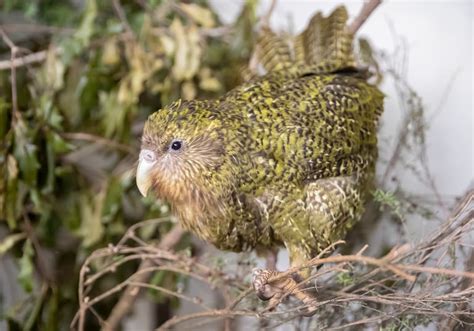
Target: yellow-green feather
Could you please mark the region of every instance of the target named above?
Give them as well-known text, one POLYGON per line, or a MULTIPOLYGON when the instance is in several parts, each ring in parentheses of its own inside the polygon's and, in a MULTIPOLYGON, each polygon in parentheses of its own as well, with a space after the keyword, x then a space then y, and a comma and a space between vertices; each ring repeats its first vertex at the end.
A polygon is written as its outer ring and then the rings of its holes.
POLYGON ((237 251, 249 249, 266 249, 282 244, 286 245, 294 262, 309 258, 335 240, 342 238, 350 227, 360 218, 365 200, 373 179, 377 154, 377 122, 383 108, 383 95, 377 88, 369 84, 348 68, 354 67, 351 47, 352 37, 345 30, 347 14, 342 6, 326 19, 317 13, 303 33, 288 43, 266 30, 259 42, 262 64, 268 73, 236 88, 216 101, 183 101, 161 110, 151 116, 144 130, 144 147, 158 150, 165 148, 174 137, 189 141, 188 151, 183 151, 184 162, 175 170, 185 173, 183 182, 155 184, 157 192, 166 195, 184 226, 220 248, 237 251), (173 188, 188 197, 184 202, 174 193, 173 188), (205 141, 207 150, 198 146, 205 141), (199 169, 185 164, 199 164, 199 169))

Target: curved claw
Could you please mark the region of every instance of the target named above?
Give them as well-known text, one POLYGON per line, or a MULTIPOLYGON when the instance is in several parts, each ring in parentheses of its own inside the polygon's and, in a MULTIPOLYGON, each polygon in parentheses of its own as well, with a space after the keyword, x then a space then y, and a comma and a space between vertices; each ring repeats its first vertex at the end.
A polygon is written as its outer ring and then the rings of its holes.
POLYGON ((261 300, 266 301, 271 299, 276 293, 272 287, 272 286, 268 284, 268 279, 272 276, 274 272, 267 270, 255 268, 252 272, 252 280, 253 286, 256 292, 257 297, 261 300))
POLYGON ((252 272, 252 282, 258 298, 264 301, 270 300, 269 308, 275 308, 280 302, 283 293, 289 292, 307 306, 301 309, 301 315, 308 317, 312 316, 317 312, 316 298, 315 296, 299 288, 297 279, 300 279, 299 275, 292 275, 271 283, 270 285, 268 281, 274 276, 278 276, 279 272, 274 270, 270 270, 255 268, 252 272))

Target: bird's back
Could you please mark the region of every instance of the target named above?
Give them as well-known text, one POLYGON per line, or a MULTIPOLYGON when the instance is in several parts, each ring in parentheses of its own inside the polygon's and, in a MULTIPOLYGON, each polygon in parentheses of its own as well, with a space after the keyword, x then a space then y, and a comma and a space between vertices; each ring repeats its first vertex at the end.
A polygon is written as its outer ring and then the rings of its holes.
MULTIPOLYGON (((260 66, 267 72, 234 89, 220 99, 219 114, 233 119, 225 144, 233 153, 233 159, 236 163, 234 209, 244 209, 234 215, 233 225, 237 230, 240 224, 272 224, 277 227, 293 218, 284 210, 298 208, 295 204, 305 204, 301 199, 313 193, 307 191, 308 186, 320 180, 339 178, 355 178, 356 185, 349 190, 357 192, 353 199, 349 196, 343 209, 352 215, 350 219, 341 214, 342 222, 349 222, 340 229, 347 229, 359 216, 361 209, 360 202, 366 194, 373 178, 377 153, 377 123, 383 107, 383 95, 377 88, 367 83, 355 68, 351 47, 352 37, 345 29, 347 14, 344 7, 339 7, 327 18, 315 14, 305 32, 288 41, 265 30, 256 50, 260 55, 260 66)), ((271 238, 271 232, 264 235, 260 231, 260 238, 255 240, 264 246, 277 242, 280 238, 271 238)), ((314 222, 306 219, 308 212, 303 213, 296 222, 314 222)), ((330 230, 328 235, 336 238, 345 232, 330 230)), ((319 235, 316 230, 309 235, 315 237, 319 235)), ((243 229, 241 233, 252 234, 256 234, 243 229)), ((311 207, 306 202, 306 209, 311 207)))
POLYGON ((377 152, 376 143, 377 120, 382 110, 382 94, 358 75, 355 69, 352 51, 352 37, 346 30, 347 13, 344 7, 339 7, 328 17, 314 16, 306 30, 294 38, 285 38, 274 35, 270 30, 264 30, 257 45, 258 66, 265 74, 257 76, 236 88, 217 100, 179 102, 151 116, 145 127, 143 147, 149 150, 161 142, 167 158, 187 171, 176 172, 176 165, 171 172, 169 163, 162 166, 166 171, 156 172, 155 188, 170 200, 183 225, 220 248, 238 251, 253 248, 268 248, 284 242, 294 256, 310 256, 333 239, 340 238, 361 213, 363 197, 373 176, 377 152), (184 143, 183 151, 169 151, 173 139, 184 143))
POLYGON ((255 162, 249 162, 249 180, 257 185, 282 182, 286 185, 290 182, 297 183, 301 181, 348 174, 370 168, 376 157, 376 137, 377 121, 383 107, 383 95, 377 88, 368 84, 356 71, 352 48, 352 35, 346 30, 347 12, 344 7, 338 7, 326 18, 319 13, 313 16, 305 30, 294 38, 278 36, 268 29, 263 29, 256 46, 257 68, 267 73, 236 88, 222 98, 223 104, 221 108, 234 108, 236 112, 243 112, 243 125, 249 129, 239 137, 244 140, 242 147, 251 152, 255 162), (255 166, 259 161, 260 167, 255 166))
POLYGON ((373 171, 373 166, 377 153, 376 140, 377 121, 383 107, 383 96, 377 89, 351 74, 341 73, 301 73, 296 70, 274 71, 261 78, 237 88, 224 97, 221 108, 231 108, 225 103, 231 103, 233 108, 242 113, 242 118, 238 118, 241 129, 238 139, 242 153, 250 158, 242 170, 247 180, 243 184, 244 190, 262 190, 261 186, 276 185, 299 185, 310 180, 343 175, 351 175, 356 172, 362 174, 373 171))

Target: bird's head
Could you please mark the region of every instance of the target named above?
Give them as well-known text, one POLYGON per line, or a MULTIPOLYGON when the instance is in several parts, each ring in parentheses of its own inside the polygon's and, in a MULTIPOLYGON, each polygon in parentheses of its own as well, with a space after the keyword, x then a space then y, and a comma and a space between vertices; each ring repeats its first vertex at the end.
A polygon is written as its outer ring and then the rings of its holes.
POLYGON ((225 148, 223 140, 221 121, 217 119, 213 110, 213 103, 205 101, 178 101, 169 106, 154 113, 148 119, 144 128, 136 179, 139 190, 145 197, 151 190, 159 197, 168 201, 173 205, 197 202, 219 188, 219 178, 222 174, 222 166, 225 161, 225 148))

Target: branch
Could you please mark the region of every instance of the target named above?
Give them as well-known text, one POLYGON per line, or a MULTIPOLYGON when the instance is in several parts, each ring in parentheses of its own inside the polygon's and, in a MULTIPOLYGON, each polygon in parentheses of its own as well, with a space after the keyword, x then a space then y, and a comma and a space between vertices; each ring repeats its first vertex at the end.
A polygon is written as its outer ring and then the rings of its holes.
POLYGON ((247 316, 255 316, 255 312, 251 311, 246 311, 242 310, 234 311, 227 309, 218 309, 211 311, 207 311, 190 314, 182 316, 176 316, 162 324, 156 331, 165 330, 170 330, 170 327, 179 323, 181 323, 189 320, 207 317, 221 318, 224 317, 247 316))
MULTIPOLYGON (((140 290, 139 286, 132 284, 130 284, 120 298, 106 321, 102 330, 107 331, 111 331, 117 329, 122 319, 129 313, 137 298, 140 290)), ((185 232, 176 224, 170 232, 169 231, 157 246, 157 248, 164 250, 170 250, 178 243, 185 232)), ((151 275, 151 272, 144 272, 146 273, 141 273, 134 278, 134 283, 146 283, 151 275)), ((137 272, 141 270, 149 268, 153 266, 156 263, 150 259, 145 259, 140 265, 137 272)))
POLYGON ((367 2, 365 2, 360 13, 359 14, 350 25, 349 24, 348 30, 351 34, 355 34, 360 28, 376 8, 381 4, 382 0, 370 0, 367 2))
POLYGON ((19 57, 9 60, 0 61, 0 71, 2 70, 6 70, 12 68, 16 68, 27 65, 44 61, 47 56, 47 52, 48 51, 44 50, 21 57, 19 57))
MULTIPOLYGON (((469 191, 452 216, 440 230, 417 245, 407 244, 396 247, 383 257, 377 258, 362 255, 365 246, 354 255, 339 255, 324 257, 324 252, 299 267, 292 268, 282 275, 304 268, 316 269, 319 264, 325 266, 299 284, 301 290, 315 289, 314 282, 318 284, 318 300, 315 305, 320 317, 325 316, 328 310, 344 310, 348 302, 359 301, 361 306, 354 320, 343 326, 366 325, 383 322, 389 318, 402 319, 409 314, 463 322, 470 314, 465 308, 474 293, 474 271, 454 269, 450 259, 441 264, 438 256, 444 248, 456 246, 463 240, 461 234, 468 235, 474 228, 474 211, 469 208, 473 196, 469 191), (427 249, 430 256, 439 260, 428 264, 430 259, 420 259, 427 249), (341 276, 345 274, 349 277, 350 287, 341 276), (420 273, 425 274, 424 278, 418 277, 420 273), (410 286, 417 282, 418 287, 410 286)), ((292 304, 285 303, 275 311, 252 303, 254 289, 248 284, 249 264, 240 264, 238 269, 230 274, 223 272, 218 265, 206 266, 196 261, 193 257, 169 251, 169 235, 165 235, 161 244, 157 245, 148 244, 140 238, 137 230, 142 227, 163 221, 163 218, 138 223, 129 228, 117 245, 97 250, 86 260, 81 271, 79 290, 79 330, 83 331, 86 312, 91 311, 104 330, 114 330, 131 308, 141 288, 149 288, 169 296, 174 296, 199 306, 206 311, 190 315, 173 317, 164 323, 158 330, 168 329, 182 323, 202 324, 218 319, 224 321, 224 325, 229 331, 229 321, 238 316, 247 315, 274 327, 298 318, 307 307, 306 303, 292 304), (159 270, 168 271, 197 279, 213 290, 217 290, 225 296, 225 306, 217 309, 198 298, 177 290, 169 289, 147 283, 149 275, 159 270), (152 261, 152 267, 142 267, 126 280, 100 294, 91 295, 94 283, 106 274, 117 270, 120 265, 138 259, 145 262, 152 261), (93 306, 115 294, 124 292, 122 297, 106 322, 94 310, 93 306), (100 269, 90 268, 92 260, 102 260, 100 269), (132 240, 133 246, 126 243, 132 240), (120 261, 113 257, 120 256, 120 261)), ((331 327, 345 328, 336 321, 327 321, 331 327)), ((288 297, 293 291, 288 289, 280 298, 288 297)), ((268 282, 277 281, 277 276, 268 282)), ((334 246, 343 242, 335 242, 334 246)))
POLYGON ((272 0, 269 8, 265 15, 261 18, 262 26, 269 28, 270 26, 270 20, 276 6, 276 0, 272 0))
POLYGON ((10 79, 11 83, 11 87, 12 109, 12 123, 18 115, 17 85, 16 76, 16 72, 15 68, 12 64, 16 57, 19 51, 19 49, 8 36, 2 28, 0 28, 0 34, 2 38, 5 43, 10 49, 11 56, 10 63, 9 67, 11 71, 10 79))
POLYGON ((114 9, 122 24, 125 30, 127 36, 132 39, 136 39, 132 29, 130 25, 127 20, 125 12, 122 6, 121 5, 119 0, 114 0, 112 1, 114 9))
POLYGON ((63 138, 71 140, 79 140, 91 142, 107 146, 111 148, 114 148, 121 151, 129 154, 135 156, 136 154, 135 150, 131 147, 103 137, 97 135, 81 132, 66 132, 60 134, 63 138))

